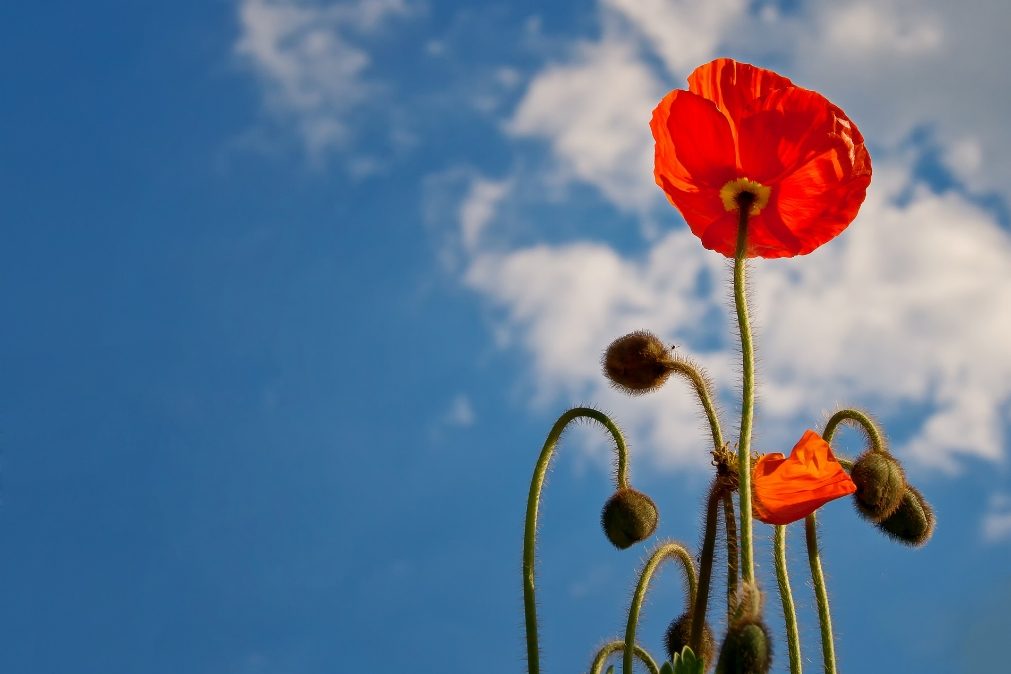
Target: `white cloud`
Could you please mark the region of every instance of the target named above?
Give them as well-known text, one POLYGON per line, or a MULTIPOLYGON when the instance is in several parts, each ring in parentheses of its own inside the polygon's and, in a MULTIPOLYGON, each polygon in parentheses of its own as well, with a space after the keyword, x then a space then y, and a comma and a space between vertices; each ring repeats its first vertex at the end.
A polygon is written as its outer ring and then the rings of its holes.
POLYGON ((570 62, 548 65, 530 84, 507 127, 514 136, 543 139, 548 142, 560 168, 575 178, 593 184, 611 201, 630 210, 641 209, 657 197, 650 187, 652 147, 647 121, 664 88, 628 40, 608 37, 599 43, 579 43, 570 62))
POLYGON ((238 8, 240 35, 234 47, 236 53, 254 72, 262 84, 267 108, 283 122, 293 126, 311 157, 318 160, 326 151, 345 146, 351 133, 347 120, 349 113, 362 104, 374 93, 374 85, 365 77, 371 58, 358 42, 364 36, 374 33, 390 18, 407 14, 409 10, 404 0, 365 0, 328 4, 317 4, 292 0, 241 0, 238 8))
POLYGON ((459 394, 453 398, 445 415, 444 420, 447 425, 455 427, 467 427, 473 425, 476 419, 476 416, 469 398, 463 394, 459 394))
POLYGON ((474 250, 480 241, 481 235, 491 219, 499 202, 508 194, 510 187, 510 181, 495 181, 479 177, 475 177, 472 181, 468 192, 459 209, 462 242, 467 250, 474 250))
POLYGON ((981 527, 981 533, 984 540, 989 543, 997 543, 1011 540, 1011 497, 1005 494, 997 494, 990 499, 989 510, 985 515, 981 527))
MULTIPOLYGON (((992 83, 958 81, 963 97, 953 102, 944 82, 930 86, 951 70, 978 64, 979 48, 953 54, 956 46, 971 39, 964 25, 944 21, 952 10, 938 2, 911 12, 910 1, 898 0, 871 5, 863 1, 826 4, 785 20, 767 14, 753 21, 778 21, 771 36, 790 34, 796 46, 780 56, 797 67, 790 75, 803 84, 826 83, 825 91, 855 115, 875 148, 875 179, 859 218, 843 236, 808 257, 754 263, 752 276, 759 341, 761 387, 757 449, 788 449, 806 426, 818 424, 838 404, 856 404, 877 410, 886 423, 909 408, 925 409, 899 453, 924 467, 955 473, 966 456, 996 462, 1004 459, 1007 443, 999 410, 1011 400, 1011 359, 1005 354, 1011 321, 1011 239, 993 216, 960 191, 937 193, 915 177, 916 155, 896 149, 914 129, 928 129, 947 154, 943 160, 976 190, 988 185, 980 177, 993 150, 1011 142, 1000 114, 1009 76, 995 70, 992 83), (970 116, 977 127, 957 112, 982 94, 988 101, 970 116)), ((725 402, 736 399, 738 362, 729 321, 726 261, 707 251, 683 228, 653 240, 647 254, 627 257, 606 244, 581 241, 507 248, 473 247, 463 281, 500 310, 497 331, 507 343, 528 353, 535 404, 590 399, 607 407, 658 463, 699 463, 705 459, 705 433, 684 432, 698 417, 686 387, 673 382, 657 394, 628 401, 609 389, 599 371, 600 352, 614 337, 643 327, 675 342, 709 368, 725 402)), ((542 139, 569 178, 595 186, 616 207, 649 221, 661 196, 652 181, 652 144, 647 123, 650 110, 664 90, 653 56, 671 73, 712 58, 716 49, 755 48, 740 28, 744 9, 730 0, 704 8, 673 2, 656 11, 624 0, 602 0, 604 29, 599 40, 576 42, 567 61, 547 64, 531 81, 506 128, 511 135, 542 139), (647 55, 623 26, 645 37, 652 53, 647 55), (690 25, 691 40, 664 39, 690 25)), ((991 24, 1006 10, 995 6, 988 16, 971 18, 971 25, 991 24)), ((999 31, 989 27, 981 41, 992 45, 999 31)), ((724 432, 732 438, 736 418, 726 417, 724 432)))

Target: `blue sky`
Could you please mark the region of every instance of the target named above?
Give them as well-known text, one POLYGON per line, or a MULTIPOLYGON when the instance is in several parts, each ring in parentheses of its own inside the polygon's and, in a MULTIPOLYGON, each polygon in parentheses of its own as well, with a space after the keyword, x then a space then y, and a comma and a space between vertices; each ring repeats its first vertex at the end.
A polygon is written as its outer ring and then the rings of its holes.
MULTIPOLYGON (((939 513, 937 534, 921 551, 898 548, 856 517, 847 503, 831 503, 820 517, 842 672, 966 672, 999 669, 1011 590, 1011 485, 1007 467, 1011 410, 1011 251, 1006 8, 999 3, 897 0, 812 3, 601 0, 597 3, 422 3, 409 0, 223 0, 218 2, 13 4, 0 11, 0 70, 6 93, 0 112, 0 309, 7 320, 0 336, 0 524, 3 540, 0 669, 14 673, 306 674, 337 671, 523 672, 520 549, 524 500, 536 455, 553 420, 567 407, 588 402, 608 410, 629 435, 634 485, 653 495, 662 511, 659 535, 698 545, 697 517, 706 486, 706 438, 688 394, 673 383, 654 395, 629 401, 607 388, 598 356, 610 340, 633 329, 651 329, 701 361, 717 381, 727 433, 734 427, 737 359, 729 321, 725 260, 701 248, 652 182, 649 110, 696 65, 723 54, 770 67, 828 95, 857 121, 870 146, 876 172, 862 214, 840 238, 801 260, 757 262, 752 273, 760 362, 756 449, 781 452, 840 405, 862 405, 878 413, 910 475, 939 513)), ((596 521, 610 488, 606 438, 590 428, 566 435, 545 494, 538 556, 544 671, 583 671, 598 643, 619 634, 645 546, 618 553, 605 542, 596 521)), ((656 583, 639 634, 658 653, 665 624, 683 610, 680 582, 669 570, 656 583)), ((817 630, 797 531, 790 542, 808 671, 818 671, 817 630)), ((758 571, 771 589, 770 531, 759 529, 758 571)), ((782 630, 777 597, 771 595, 769 623, 782 630)), ((859 452, 858 437, 842 435, 843 452, 859 452)), ((774 671, 787 671, 782 645, 774 671)))

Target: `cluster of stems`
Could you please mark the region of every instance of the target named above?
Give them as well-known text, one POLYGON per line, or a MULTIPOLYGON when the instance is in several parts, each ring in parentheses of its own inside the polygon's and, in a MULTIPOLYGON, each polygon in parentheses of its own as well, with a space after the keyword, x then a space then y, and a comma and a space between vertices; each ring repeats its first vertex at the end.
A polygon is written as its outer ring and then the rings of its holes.
MULTIPOLYGON (((638 618, 653 575, 665 559, 679 563, 687 586, 686 615, 691 615, 686 643, 698 657, 709 658, 701 671, 708 671, 716 656, 706 648, 707 614, 719 524, 723 522, 726 547, 726 619, 729 627, 739 623, 749 614, 756 621, 761 605, 755 574, 751 481, 752 475, 751 439, 754 415, 755 381, 754 355, 746 288, 748 219, 753 197, 746 191, 739 196, 739 228, 733 270, 733 292, 742 353, 742 401, 736 457, 725 441, 711 388, 705 375, 693 364, 679 359, 668 362, 669 370, 689 383, 708 421, 717 473, 706 498, 704 532, 698 570, 692 554, 682 544, 667 540, 653 549, 641 572, 628 612, 624 640, 612 640, 601 647, 591 663, 590 674, 599 674, 610 656, 622 653, 623 674, 631 674, 637 657, 652 674, 662 672, 655 658, 635 640, 638 618), (733 496, 735 490, 738 495, 736 511, 733 496)), ((562 433, 569 424, 580 419, 596 422, 610 433, 616 457, 615 490, 629 490, 628 453, 623 436, 613 421, 601 412, 584 406, 566 411, 553 426, 543 446, 533 474, 527 503, 523 557, 523 582, 528 674, 540 673, 535 580, 535 543, 540 495, 550 463, 562 433)), ((835 674, 836 666, 829 603, 820 559, 815 514, 805 518, 805 539, 820 626, 824 673, 835 674)), ((777 582, 782 603, 791 674, 802 673, 800 637, 786 559, 787 526, 775 526, 773 555, 777 582)), ((831 416, 821 436, 830 443, 840 423, 854 424, 863 431, 870 449, 886 453, 883 437, 871 418, 858 410, 844 409, 831 416)), ((844 468, 852 469, 852 463, 841 459, 844 468)))

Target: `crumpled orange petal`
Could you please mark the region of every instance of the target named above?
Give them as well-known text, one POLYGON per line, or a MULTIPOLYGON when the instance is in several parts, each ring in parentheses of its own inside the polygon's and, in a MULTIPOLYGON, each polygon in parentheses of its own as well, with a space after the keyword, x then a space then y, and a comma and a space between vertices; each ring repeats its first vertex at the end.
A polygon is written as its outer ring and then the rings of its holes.
POLYGON ((752 510, 755 517, 768 524, 784 525, 802 519, 816 510, 824 503, 855 492, 856 486, 834 456, 828 443, 812 430, 807 430, 787 458, 781 453, 766 454, 757 461, 752 470, 752 510))

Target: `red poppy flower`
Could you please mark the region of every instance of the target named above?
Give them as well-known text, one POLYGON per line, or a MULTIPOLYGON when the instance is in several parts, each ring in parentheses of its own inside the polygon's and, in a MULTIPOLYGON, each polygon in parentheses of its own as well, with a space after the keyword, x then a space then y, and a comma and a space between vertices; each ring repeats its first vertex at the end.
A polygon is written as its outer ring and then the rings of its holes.
POLYGON ((802 519, 827 502, 855 492, 857 487, 835 458, 828 443, 812 430, 807 430, 793 449, 788 459, 780 453, 766 454, 757 461, 752 470, 752 509, 755 517, 765 523, 782 525, 802 519))
POLYGON ((655 180, 706 247, 734 258, 739 220, 738 203, 750 206, 747 228, 747 256, 773 258, 807 254, 839 234, 855 218, 870 182, 871 163, 860 132, 843 111, 817 92, 801 88, 776 73, 729 59, 718 59, 696 69, 688 78, 689 90, 673 90, 663 98, 653 112, 651 127, 655 142, 655 180))

